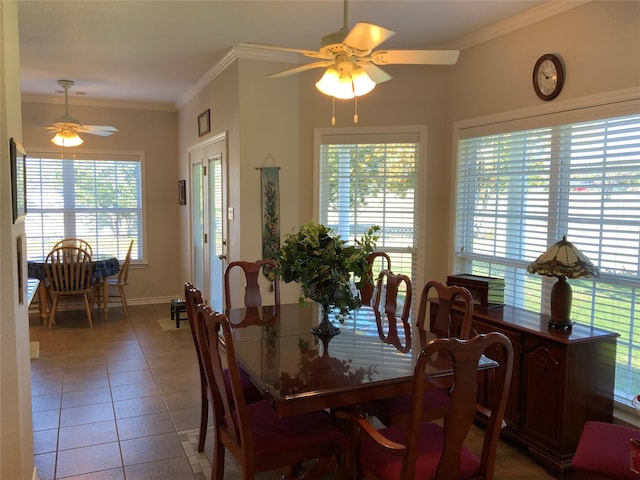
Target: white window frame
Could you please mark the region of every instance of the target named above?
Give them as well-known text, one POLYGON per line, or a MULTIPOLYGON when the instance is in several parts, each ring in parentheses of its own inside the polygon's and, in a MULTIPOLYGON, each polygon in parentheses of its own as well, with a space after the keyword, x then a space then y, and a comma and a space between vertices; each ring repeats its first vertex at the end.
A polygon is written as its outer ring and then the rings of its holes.
MULTIPOLYGON (((496 134, 588 121, 598 118, 608 118, 621 117, 640 113, 640 87, 575 100, 556 103, 535 108, 459 122, 454 125, 454 169, 452 177, 452 189, 454 193, 452 205, 452 237, 455 243, 450 251, 450 264, 452 269, 457 270, 464 269, 464 253, 460 252, 456 234, 456 226, 458 222, 456 207, 457 199, 457 173, 458 146, 461 138, 473 138, 496 134)), ((618 404, 629 405, 631 397, 639 392, 624 392, 620 390, 614 399, 618 404)), ((548 284, 543 287, 541 309, 548 309, 548 298, 550 286, 554 282, 544 282, 548 284)), ((517 268, 525 268, 530 258, 521 265, 516 262, 510 267, 517 268)), ((636 323, 632 317, 631 324, 636 323)), ((578 244, 580 239, 574 239, 578 244)))
MULTIPOLYGON (((320 211, 321 199, 320 176, 321 146, 328 137, 351 137, 354 143, 380 143, 391 142, 403 137, 416 137, 419 150, 416 156, 415 172, 416 176, 414 198, 415 211, 414 226, 414 243, 412 248, 387 249, 390 254, 394 251, 402 253, 412 252, 413 260, 411 280, 414 285, 423 277, 422 260, 423 253, 419 248, 422 244, 423 216, 418 214, 419 206, 424 204, 424 195, 426 180, 423 173, 426 162, 427 142, 427 127, 423 125, 410 125, 406 126, 348 127, 319 128, 314 130, 314 214, 316 219, 322 219, 324 214, 320 211)), ((385 250, 379 246, 377 250, 385 250)))
MULTIPOLYGON (((146 187, 145 183, 146 179, 145 169, 146 165, 144 151, 98 150, 84 150, 77 152, 68 153, 67 151, 60 152, 48 148, 34 147, 32 148, 26 147, 27 157, 48 159, 65 158, 76 160, 115 160, 120 159, 128 161, 140 162, 140 191, 139 193, 141 201, 141 226, 140 237, 138 240, 138 252, 132 252, 132 265, 141 266, 147 264, 146 251, 147 228, 146 213, 146 201, 145 197, 146 187)), ((129 246, 123 244, 125 249, 121 252, 109 252, 110 255, 117 255, 123 259, 129 246)), ((27 193, 27 203, 29 198, 27 193)))

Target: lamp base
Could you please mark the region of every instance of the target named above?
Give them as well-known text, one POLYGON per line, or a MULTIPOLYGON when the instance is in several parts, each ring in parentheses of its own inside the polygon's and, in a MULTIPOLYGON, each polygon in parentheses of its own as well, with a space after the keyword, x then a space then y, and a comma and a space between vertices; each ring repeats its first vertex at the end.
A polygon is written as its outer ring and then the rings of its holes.
POLYGON ((551 318, 548 322, 550 327, 554 327, 571 328, 574 322, 571 321, 570 316, 572 297, 572 291, 571 287, 564 276, 558 277, 558 281, 553 286, 551 292, 551 318))
POLYGON ((563 322, 556 322, 549 318, 548 323, 548 327, 551 328, 571 329, 575 322, 571 321, 563 322))

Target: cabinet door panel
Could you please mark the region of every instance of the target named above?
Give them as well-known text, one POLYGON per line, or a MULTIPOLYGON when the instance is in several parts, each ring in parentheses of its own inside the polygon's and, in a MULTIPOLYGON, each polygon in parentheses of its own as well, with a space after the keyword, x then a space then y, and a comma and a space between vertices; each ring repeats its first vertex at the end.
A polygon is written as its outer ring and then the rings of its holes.
POLYGON ((557 448, 562 433, 563 423, 562 419, 565 402, 565 350, 556 345, 539 341, 534 338, 526 338, 524 344, 522 385, 523 389, 523 413, 522 424, 523 432, 532 438, 544 443, 548 447, 557 448))

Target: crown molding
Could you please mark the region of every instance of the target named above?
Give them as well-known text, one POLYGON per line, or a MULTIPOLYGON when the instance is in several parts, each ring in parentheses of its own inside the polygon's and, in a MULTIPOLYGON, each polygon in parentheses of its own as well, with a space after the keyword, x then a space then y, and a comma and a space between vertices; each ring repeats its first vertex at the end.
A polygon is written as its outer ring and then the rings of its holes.
POLYGON ((581 5, 587 3, 592 0, 551 0, 541 5, 509 18, 495 24, 454 40, 446 44, 446 48, 461 50, 475 46, 490 40, 533 24, 554 16, 581 5))
MULTIPOLYGON (((89 97, 73 97, 69 96, 69 105, 75 105, 97 107, 131 109, 176 112, 176 105, 165 103, 137 102, 118 100, 100 99, 89 97)), ((64 97, 57 95, 55 96, 22 94, 21 99, 22 103, 39 103, 64 105, 65 101, 64 97)))
POLYGON ((218 62, 190 88, 185 93, 176 104, 176 108, 180 108, 184 106, 237 59, 243 59, 269 61, 278 62, 299 63, 300 59, 300 55, 294 53, 267 51, 247 45, 236 45, 229 50, 222 59, 218 62))

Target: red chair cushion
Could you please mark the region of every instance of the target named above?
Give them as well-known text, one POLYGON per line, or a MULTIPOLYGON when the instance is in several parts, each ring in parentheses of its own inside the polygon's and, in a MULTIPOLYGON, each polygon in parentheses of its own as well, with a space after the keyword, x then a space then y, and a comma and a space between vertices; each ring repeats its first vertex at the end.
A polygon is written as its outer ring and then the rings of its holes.
POLYGON ((279 418, 269 401, 264 400, 247 405, 249 424, 253 435, 254 451, 256 456, 268 455, 282 451, 296 450, 321 443, 338 441, 343 435, 342 431, 336 426, 331 416, 327 412, 322 411, 287 417, 279 418))
POLYGON ((589 473, 612 479, 624 479, 635 480, 640 479, 640 475, 632 472, 630 468, 630 439, 640 439, 640 430, 602 422, 590 421, 585 423, 575 456, 572 461, 572 466, 576 471, 589 473))
MULTIPOLYGON (((380 480, 398 480, 400 476, 403 461, 403 457, 388 454, 374 441, 367 434, 362 434, 360 446, 360 463, 367 470, 375 473, 380 480)), ((437 424, 431 422, 423 424, 420 436, 419 451, 416 472, 416 478, 431 480, 436 478, 436 471, 441 454, 443 442, 443 429, 437 424)), ((461 460, 460 479, 467 479, 473 477, 479 473, 480 461, 474 454, 464 447, 461 452, 461 460)), ((400 443, 405 443, 405 428, 400 426, 381 429, 380 431, 384 436, 393 441, 400 443)))

